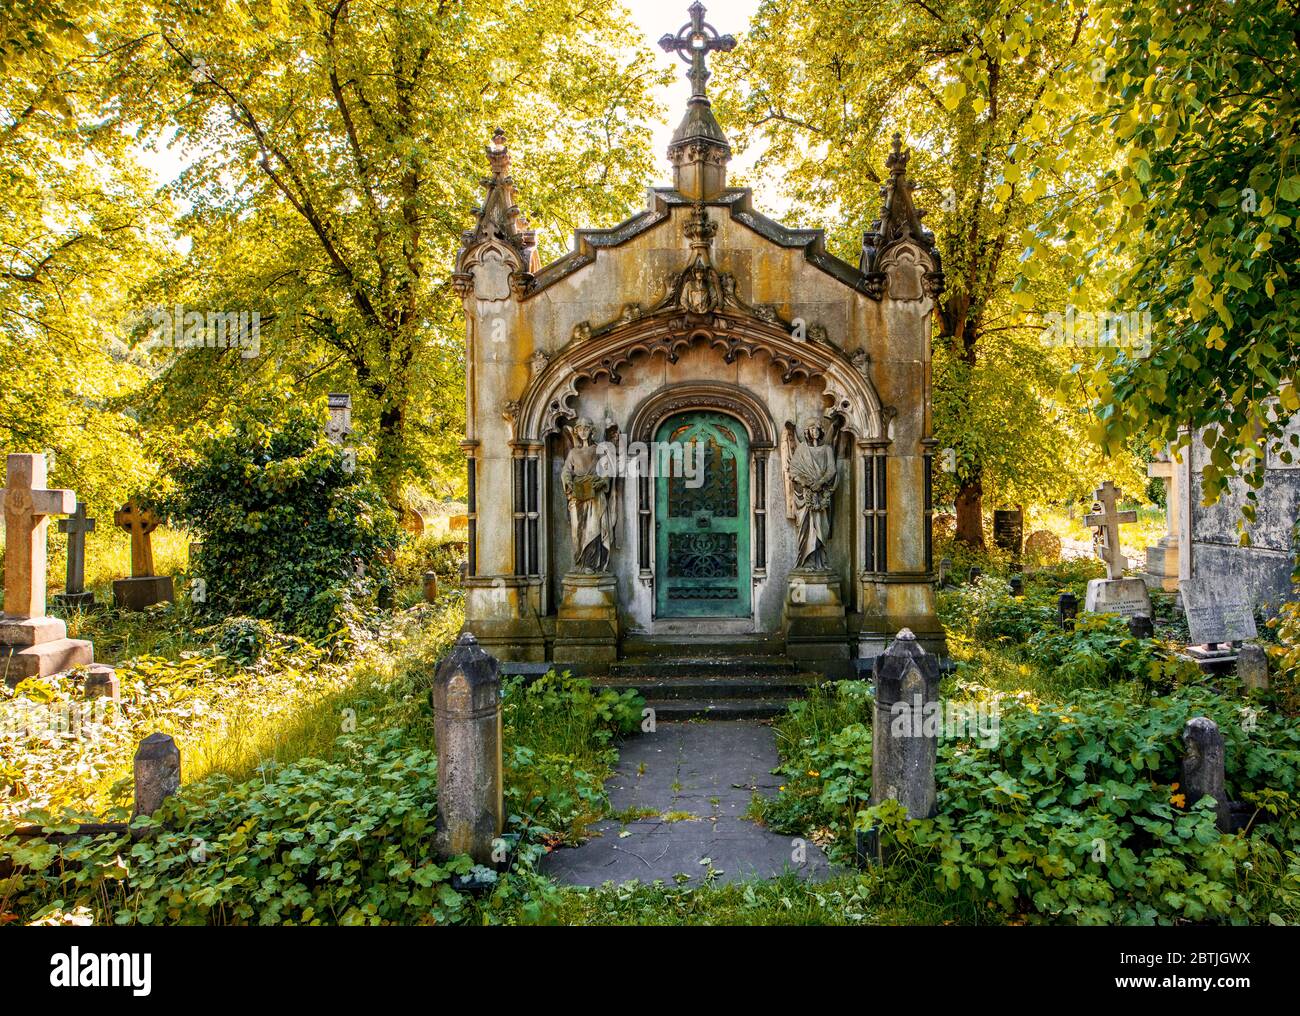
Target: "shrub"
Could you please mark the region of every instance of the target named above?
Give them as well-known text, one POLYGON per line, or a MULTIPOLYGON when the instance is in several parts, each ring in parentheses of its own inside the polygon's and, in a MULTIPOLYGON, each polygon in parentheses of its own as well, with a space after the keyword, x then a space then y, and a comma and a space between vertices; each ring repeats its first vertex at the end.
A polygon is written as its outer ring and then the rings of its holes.
POLYGON ((364 453, 346 452, 324 439, 324 404, 311 408, 287 406, 269 423, 265 407, 245 409, 200 440, 191 454, 173 471, 171 488, 160 500, 164 513, 199 536, 201 546, 195 570, 206 582, 206 602, 198 605, 201 612, 215 616, 241 615, 273 621, 285 629, 319 639, 357 621, 361 605, 387 577, 386 562, 397 546, 396 519, 378 490, 370 483, 364 453))

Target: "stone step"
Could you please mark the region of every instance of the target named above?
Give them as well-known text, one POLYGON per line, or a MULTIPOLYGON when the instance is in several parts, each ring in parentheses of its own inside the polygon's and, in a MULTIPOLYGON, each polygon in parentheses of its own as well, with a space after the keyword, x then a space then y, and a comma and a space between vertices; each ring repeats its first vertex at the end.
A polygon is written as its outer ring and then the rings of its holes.
POLYGON ((804 672, 747 675, 736 673, 659 678, 627 676, 593 678, 594 687, 617 690, 636 689, 650 702, 702 699, 782 698, 801 697, 822 681, 821 675, 804 672))
POLYGON ((771 719, 783 713, 791 700, 786 698, 728 698, 715 700, 703 699, 679 699, 656 701, 651 706, 655 711, 656 722, 661 722, 700 719, 715 721, 751 719, 771 719))
POLYGON ((703 676, 792 674, 798 671, 796 665, 786 657, 770 655, 762 656, 734 656, 720 657, 692 655, 678 658, 649 657, 628 657, 610 664, 608 669, 610 677, 639 677, 655 679, 688 678, 703 676))
POLYGON ((784 640, 777 636, 752 635, 649 636, 645 635, 629 635, 622 640, 623 657, 687 657, 720 658, 743 656, 769 656, 782 654, 785 649, 784 640))

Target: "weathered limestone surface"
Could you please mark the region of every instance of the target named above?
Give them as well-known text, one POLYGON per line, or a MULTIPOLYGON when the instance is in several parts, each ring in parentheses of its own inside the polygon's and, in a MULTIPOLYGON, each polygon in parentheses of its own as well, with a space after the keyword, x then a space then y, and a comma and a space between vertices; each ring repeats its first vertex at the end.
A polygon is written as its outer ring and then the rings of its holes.
MULTIPOLYGON (((1204 578, 1213 582, 1230 581, 1245 589, 1253 602, 1271 612, 1292 597, 1291 575, 1295 564, 1292 532, 1300 513, 1300 457, 1289 463, 1282 461, 1275 447, 1268 450, 1264 485, 1258 492, 1256 520, 1245 527, 1250 536, 1250 546, 1240 546, 1239 525, 1247 488, 1242 479, 1231 480, 1228 491, 1212 506, 1204 506, 1201 473, 1211 453, 1198 433, 1177 465, 1178 494, 1179 572, 1180 578, 1204 578)), ((1282 443, 1287 448, 1292 435, 1300 434, 1300 415, 1291 420, 1282 443)))
POLYGON ((463 633, 435 673, 432 692, 438 762, 438 792, 435 845, 443 856, 467 854, 480 864, 500 863, 499 840, 504 824, 502 765, 500 679, 497 661, 484 651, 472 634, 463 633))
POLYGON ((181 760, 179 748, 170 735, 155 733, 146 737, 140 744, 134 758, 134 815, 153 815, 167 798, 178 792, 181 781, 181 760))
POLYGON ((1183 736, 1185 753, 1183 763, 1183 787, 1186 803, 1190 807, 1208 795, 1216 801, 1216 824, 1221 831, 1228 832, 1231 828, 1231 810, 1225 787, 1225 747, 1223 735, 1214 721, 1206 717, 1195 717, 1186 724, 1183 736))
POLYGON ((67 639, 65 622, 45 616, 48 515, 69 514, 75 509, 75 496, 71 490, 46 490, 47 467, 44 455, 10 454, 7 458, 6 486, 0 494, 3 505, 6 547, 5 560, 4 613, 0 620, 0 675, 11 686, 26 678, 53 674, 93 662, 93 649, 88 641, 67 639))
POLYGON ((905 629, 874 663, 875 707, 873 727, 872 805, 891 799, 898 801, 912 819, 933 817, 936 805, 935 769, 938 737, 938 690, 940 677, 937 660, 925 652, 911 632, 905 629))

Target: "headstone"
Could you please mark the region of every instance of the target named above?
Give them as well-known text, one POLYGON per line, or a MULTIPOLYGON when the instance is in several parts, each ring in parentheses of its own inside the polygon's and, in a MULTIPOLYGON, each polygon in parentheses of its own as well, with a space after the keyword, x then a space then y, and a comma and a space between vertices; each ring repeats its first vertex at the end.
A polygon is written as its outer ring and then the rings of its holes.
POLYGON ((435 673, 432 695, 438 761, 435 847, 445 857, 467 854, 480 864, 488 865, 499 862, 500 835, 504 826, 502 766, 502 728, 499 667, 497 661, 482 649, 472 634, 463 633, 435 673))
POLYGON ((1013 597, 1020 597, 1024 595, 1024 583, 1023 574, 1015 573, 1011 575, 1009 582, 1009 589, 1013 597))
POLYGON ((910 630, 902 629, 888 648, 873 661, 873 677, 875 685, 875 717, 873 729, 872 805, 887 799, 897 800, 913 819, 933 817, 936 805, 935 767, 938 735, 938 690, 940 677, 937 658, 926 653, 910 630))
POLYGON ((66 575, 64 592, 54 597, 55 602, 67 608, 87 609, 94 604, 94 594, 85 590, 85 536, 96 529, 96 520, 87 517, 85 504, 79 501, 71 517, 59 520, 57 524, 58 531, 68 536, 66 575))
POLYGON ((1152 607, 1146 585, 1140 578, 1124 578, 1124 571, 1128 563, 1120 548, 1120 524, 1137 522, 1136 511, 1119 511, 1116 506, 1122 492, 1109 480, 1095 491, 1096 511, 1084 517, 1084 525, 1095 529, 1094 550, 1106 566, 1107 578, 1090 580, 1087 585, 1085 610, 1096 613, 1115 613, 1127 618, 1139 615, 1152 616, 1152 607))
POLYGON ((1207 717, 1195 717, 1186 724, 1183 736, 1185 754, 1182 767, 1182 788, 1186 804, 1190 808, 1208 795, 1216 801, 1216 826, 1223 832, 1230 832, 1232 825, 1231 810, 1225 787, 1225 741, 1216 723, 1207 717))
POLYGON ((1060 562, 1062 550, 1062 541, 1056 533, 1046 529, 1033 531, 1026 539, 1024 550, 1025 557, 1038 564, 1054 564, 1060 562))
POLYGON ((152 733, 141 742, 134 757, 134 815, 153 815, 167 798, 179 790, 181 779, 181 762, 179 749, 172 737, 161 733, 152 733))
POLYGON ((327 440, 336 445, 343 445, 352 432, 351 421, 352 400, 350 394, 344 393, 329 393, 328 398, 329 418, 327 422, 325 432, 327 440))
POLYGON ((1178 590, 1180 548, 1179 543, 1177 515, 1180 493, 1179 470, 1169 456, 1166 454, 1148 464, 1148 477, 1164 479, 1166 496, 1166 533, 1157 543, 1146 548, 1146 566, 1142 576, 1150 589, 1174 592, 1178 590))
POLYGON ((994 543, 998 548, 1009 552, 1016 556, 1021 554, 1023 546, 1023 510, 1017 508, 1008 510, 995 510, 993 514, 993 527, 994 543))
POLYGON ((974 584, 979 580, 982 574, 982 569, 977 566, 971 566, 968 573, 968 584, 974 584))
POLYGON ((431 603, 437 602, 438 594, 438 588, 437 573, 434 571, 427 571, 423 573, 423 596, 426 602, 431 603))
POLYGON ((1130 632, 1134 638, 1143 639, 1149 639, 1154 637, 1154 625, 1151 617, 1144 615, 1134 615, 1128 619, 1128 625, 1130 632))
POLYGON ((1269 687, 1268 659, 1264 647, 1251 643, 1240 647, 1237 662, 1237 675, 1244 688, 1251 691, 1267 691, 1269 687))
POLYGON ((92 645, 86 641, 68 639, 64 621, 46 616, 47 531, 49 514, 70 514, 76 506, 72 490, 46 490, 46 461, 43 455, 11 454, 7 458, 7 483, 0 496, 3 506, 6 550, 5 557, 4 615, 0 619, 0 673, 11 686, 28 677, 50 675, 93 662, 92 645))
POLYGON ((1078 613, 1079 603, 1077 596, 1071 592, 1066 591, 1058 596, 1058 622, 1063 630, 1072 629, 1078 613))
POLYGON ((161 523, 155 513, 132 500, 114 514, 114 524, 131 534, 132 577, 113 582, 114 600, 117 607, 130 610, 142 610, 156 603, 174 601, 174 589, 172 576, 155 576, 152 548, 152 533, 161 523))
POLYGON ((950 574, 952 567, 952 558, 945 556, 940 559, 937 571, 937 582, 940 588, 946 588, 949 582, 950 574))
POLYGON ((403 509, 402 516, 402 524, 405 531, 415 536, 423 535, 426 529, 424 516, 414 508, 408 506, 403 509))
POLYGON ((1215 651, 1222 645, 1241 642, 1257 637, 1252 601, 1241 587, 1228 580, 1213 580, 1205 578, 1180 580, 1179 589, 1189 629, 1189 642, 1192 648, 1204 651, 1215 651))

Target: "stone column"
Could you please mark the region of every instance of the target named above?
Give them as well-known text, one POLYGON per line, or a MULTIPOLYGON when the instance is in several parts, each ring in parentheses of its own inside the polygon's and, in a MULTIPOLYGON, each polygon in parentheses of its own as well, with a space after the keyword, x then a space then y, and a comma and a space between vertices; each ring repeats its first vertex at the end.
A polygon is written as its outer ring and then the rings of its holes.
POLYGON ((1177 593, 1179 576, 1179 534, 1178 509, 1181 487, 1178 465, 1167 454, 1148 464, 1148 477, 1165 479, 1166 491, 1166 533, 1157 543, 1146 548, 1146 566, 1142 576, 1149 589, 1177 593))
POLYGON ((181 762, 179 749, 172 737, 161 733, 154 733, 145 738, 140 744, 134 758, 134 816, 152 816, 167 798, 178 792, 181 780, 181 762))
POLYGON ((435 847, 445 857, 467 854, 480 864, 493 864, 495 846, 504 826, 500 681, 498 663, 480 647, 473 634, 462 633, 451 653, 437 667, 432 692, 438 761, 435 847))
POLYGON ((1225 787, 1225 741, 1216 723, 1207 717, 1195 717, 1186 724, 1183 735, 1185 753, 1182 767, 1185 801, 1189 809, 1207 795, 1216 800, 1216 825, 1222 833, 1231 831, 1231 813, 1225 787))

